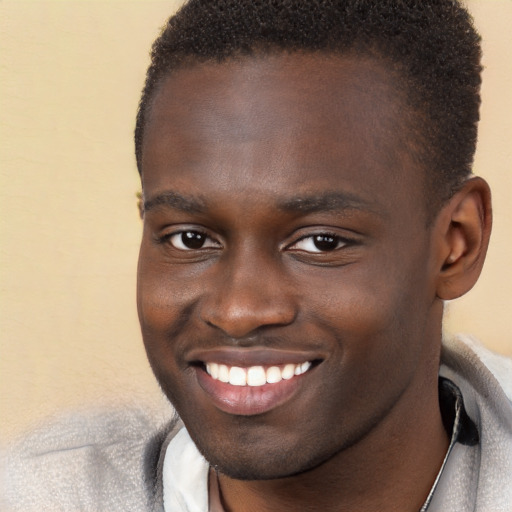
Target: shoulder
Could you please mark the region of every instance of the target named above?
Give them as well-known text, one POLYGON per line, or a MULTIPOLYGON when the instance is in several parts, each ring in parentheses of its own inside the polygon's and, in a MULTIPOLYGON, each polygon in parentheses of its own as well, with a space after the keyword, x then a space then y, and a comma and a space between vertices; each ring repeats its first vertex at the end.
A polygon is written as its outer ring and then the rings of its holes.
POLYGON ((72 510, 95 511, 146 511, 156 484, 156 468, 162 442, 176 424, 169 407, 160 409, 132 405, 127 406, 97 408, 66 413, 27 434, 3 451, 2 487, 3 501, 1 509, 8 511, 72 510))
POLYGON ((457 379, 472 384, 475 389, 486 394, 490 394, 489 398, 493 398, 500 402, 512 402, 512 359, 495 353, 489 350, 476 339, 467 335, 459 335, 455 337, 443 340, 441 360, 441 373, 448 372, 457 379))
POLYGON ((455 489, 460 486, 460 500, 468 501, 467 507, 460 510, 490 511, 503 512, 512 510, 512 443, 512 361, 505 357, 492 353, 473 338, 466 336, 460 336, 444 342, 441 361, 440 375, 449 379, 457 385, 461 392, 465 410, 478 430, 479 442, 474 447, 462 446, 456 447, 448 462, 452 464, 452 480, 447 469, 445 480, 451 482, 445 494, 452 496, 456 494, 455 489))

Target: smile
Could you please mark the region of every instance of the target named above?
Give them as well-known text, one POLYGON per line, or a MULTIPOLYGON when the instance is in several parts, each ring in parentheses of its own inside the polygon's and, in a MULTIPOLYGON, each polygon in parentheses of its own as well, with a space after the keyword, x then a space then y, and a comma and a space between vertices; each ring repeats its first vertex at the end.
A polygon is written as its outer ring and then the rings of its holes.
POLYGON ((262 386, 266 384, 276 384, 284 380, 289 380, 296 376, 306 373, 312 366, 312 362, 307 361, 297 364, 287 364, 279 366, 271 366, 267 368, 260 366, 252 366, 248 367, 232 366, 210 362, 205 364, 206 373, 214 380, 229 384, 233 386, 246 386, 255 387, 262 386))
MULTIPOLYGON (((271 349, 259 347, 248 349, 220 347, 213 349, 193 349, 186 355, 190 365, 194 370, 197 383, 206 402, 223 412, 233 415, 249 416, 267 413, 292 401, 297 396, 305 396, 298 391, 304 388, 306 380, 312 379, 326 356, 316 351, 300 351, 271 349)), ((306 388, 313 388, 314 383, 306 388)))

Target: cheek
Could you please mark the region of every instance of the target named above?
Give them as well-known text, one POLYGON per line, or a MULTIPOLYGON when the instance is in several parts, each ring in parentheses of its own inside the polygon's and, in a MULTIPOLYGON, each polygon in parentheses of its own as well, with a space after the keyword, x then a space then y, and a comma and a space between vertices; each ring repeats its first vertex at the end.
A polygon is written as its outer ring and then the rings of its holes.
POLYGON ((155 331, 173 329, 173 324, 179 321, 197 294, 197 286, 193 285, 196 281, 188 276, 181 275, 180 270, 172 267, 160 258, 155 248, 150 246, 144 240, 140 251, 137 278, 137 303, 139 318, 143 330, 148 329, 155 331))
POLYGON ((168 269, 152 260, 151 253, 142 246, 139 261, 137 277, 137 305, 143 340, 149 363, 155 376, 166 396, 175 404, 183 393, 182 382, 179 377, 186 366, 179 356, 184 351, 180 349, 180 338, 177 334, 183 327, 183 310, 182 303, 188 301, 181 290, 177 289, 168 269))
POLYGON ((351 358, 360 359, 363 367, 374 365, 379 367, 382 358, 399 357, 399 361, 417 356, 424 338, 430 302, 426 288, 427 273, 423 269, 427 268, 425 256, 398 260, 394 254, 387 259, 382 252, 377 260, 369 260, 360 264, 337 269, 330 275, 320 272, 311 272, 308 277, 310 294, 302 300, 310 304, 308 314, 312 320, 333 331, 340 343, 344 359, 351 358))
POLYGON ((183 303, 187 301, 182 290, 177 289, 169 269, 157 262, 152 253, 152 249, 145 247, 143 242, 140 253, 137 276, 137 306, 142 335, 148 359, 157 378, 162 385, 172 377, 172 369, 181 364, 174 356, 180 353, 176 334, 180 328, 180 319, 183 313, 183 303))
POLYGON ((327 327, 349 332, 358 332, 362 333, 382 330, 386 324, 392 323, 400 301, 400 295, 395 292, 393 279, 383 278, 384 273, 368 265, 359 265, 357 269, 355 265, 334 269, 332 273, 311 271, 307 277, 308 282, 303 284, 303 288, 309 291, 303 297, 302 302, 309 314, 327 327))
POLYGON ((412 380, 420 365, 425 341, 426 321, 423 301, 416 293, 414 282, 409 282, 407 287, 396 273, 386 273, 381 270, 371 271, 362 267, 360 272, 353 269, 325 281, 317 281, 316 292, 310 295, 309 320, 331 334, 331 362, 325 365, 324 407, 328 407, 327 416, 336 417, 340 432, 356 434, 390 409, 412 380), (341 402, 346 406, 342 409, 338 409, 341 402), (337 282, 339 286, 333 286, 332 282, 337 282))

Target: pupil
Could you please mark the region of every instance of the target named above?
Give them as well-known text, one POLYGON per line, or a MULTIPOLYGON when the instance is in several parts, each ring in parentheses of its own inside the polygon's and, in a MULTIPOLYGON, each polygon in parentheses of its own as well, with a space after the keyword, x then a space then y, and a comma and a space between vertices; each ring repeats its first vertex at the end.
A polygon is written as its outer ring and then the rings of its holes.
POLYGON ((182 235, 182 241, 185 246, 190 249, 200 249, 203 245, 205 241, 205 235, 197 232, 183 232, 182 235))
POLYGON ((324 251, 335 250, 337 246, 337 242, 338 242, 337 238, 331 235, 316 235, 314 238, 314 243, 317 249, 324 251))

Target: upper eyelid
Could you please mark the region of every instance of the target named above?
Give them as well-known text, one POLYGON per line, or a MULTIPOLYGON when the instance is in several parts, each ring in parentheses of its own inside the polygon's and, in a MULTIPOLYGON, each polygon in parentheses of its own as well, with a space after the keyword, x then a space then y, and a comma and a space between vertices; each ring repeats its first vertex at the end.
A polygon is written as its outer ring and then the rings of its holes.
MULTIPOLYGON (((203 236, 204 236, 204 241, 209 243, 208 247, 203 247, 195 249, 191 248, 188 250, 193 250, 210 249, 214 247, 222 247, 222 246, 218 241, 206 234, 202 233, 198 231, 194 231, 192 232, 197 233, 203 236)), ((170 241, 175 237, 178 236, 183 235, 183 233, 191 232, 193 231, 189 230, 187 231, 181 231, 175 232, 169 235, 169 236, 165 238, 170 241)), ((174 245, 174 242, 169 242, 173 245, 174 245)))
POLYGON ((159 230, 164 232, 155 236, 162 241, 168 240, 172 237, 179 234, 189 232, 194 232, 203 235, 209 239, 222 246, 223 244, 219 239, 219 237, 213 236, 210 231, 205 228, 199 227, 188 227, 171 229, 170 227, 159 230))
POLYGON ((196 225, 190 225, 177 224, 173 225, 169 225, 157 230, 162 233, 161 237, 166 237, 181 233, 188 232, 196 232, 204 235, 210 238, 215 239, 216 237, 212 235, 210 230, 202 226, 196 225))
POLYGON ((286 244, 283 248, 286 249, 291 247, 301 241, 310 238, 321 235, 325 235, 334 237, 338 239, 338 240, 347 244, 354 243, 355 241, 353 238, 336 233, 334 230, 323 229, 318 229, 313 232, 305 233, 293 239, 293 241, 286 244))
POLYGON ((320 230, 313 233, 308 233, 303 235, 296 239, 294 243, 304 239, 313 237, 321 235, 323 235, 335 237, 340 239, 344 239, 344 237, 332 231, 324 230, 325 231, 320 230))

